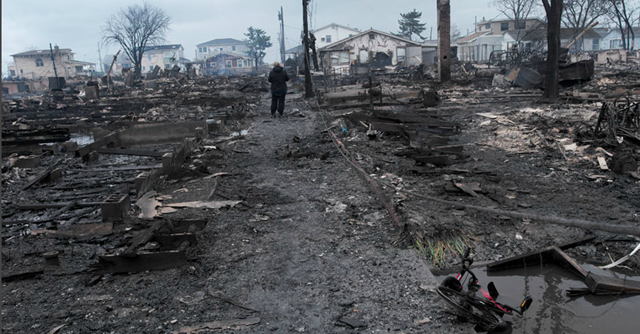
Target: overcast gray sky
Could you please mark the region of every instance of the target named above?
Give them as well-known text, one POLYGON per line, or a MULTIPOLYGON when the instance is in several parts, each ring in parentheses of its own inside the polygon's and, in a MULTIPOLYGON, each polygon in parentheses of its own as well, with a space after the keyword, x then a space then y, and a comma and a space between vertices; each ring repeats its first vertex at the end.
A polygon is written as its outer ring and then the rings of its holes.
MULTIPOLYGON (((74 50, 76 60, 98 63, 98 43, 101 39, 103 23, 120 9, 143 1, 133 0, 86 1, 70 0, 3 0, 2 5, 2 71, 6 72, 6 64, 13 61, 10 55, 35 47, 39 49, 48 49, 49 43, 74 50)), ((279 25, 277 14, 281 5, 284 11, 286 48, 298 45, 302 21, 302 0, 152 0, 152 4, 162 8, 173 18, 167 38, 167 44, 183 44, 186 58, 193 59, 195 54, 195 45, 215 38, 233 38, 242 40, 249 26, 265 29, 274 46, 268 50, 264 61, 271 62, 279 59, 278 39, 279 25)), ((426 23, 427 30, 424 35, 428 36, 431 27, 435 39, 437 30, 436 17, 436 0, 312 0, 311 28, 317 28, 333 22, 364 30, 372 28, 387 32, 398 30, 399 14, 408 12, 414 9, 423 13, 421 22, 426 23)), ((451 0, 452 14, 452 24, 456 24, 463 34, 473 29, 474 18, 494 18, 499 12, 489 4, 491 0, 451 0)), ((107 53, 115 53, 119 46, 110 46, 101 50, 103 58, 107 53)))

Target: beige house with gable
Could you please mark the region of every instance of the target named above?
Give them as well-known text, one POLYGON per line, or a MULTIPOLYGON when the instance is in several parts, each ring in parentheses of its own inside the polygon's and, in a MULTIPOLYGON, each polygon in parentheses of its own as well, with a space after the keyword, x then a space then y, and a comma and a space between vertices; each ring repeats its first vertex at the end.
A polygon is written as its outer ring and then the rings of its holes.
MULTIPOLYGON (((11 55, 14 59, 14 63, 8 66, 9 74, 9 78, 37 79, 55 76, 51 54, 51 50, 33 50, 11 55)), ((74 54, 71 49, 66 48, 62 49, 56 46, 53 51, 56 70, 59 77, 71 78, 80 75, 85 75, 94 70, 95 63, 79 61, 74 59, 74 54)))

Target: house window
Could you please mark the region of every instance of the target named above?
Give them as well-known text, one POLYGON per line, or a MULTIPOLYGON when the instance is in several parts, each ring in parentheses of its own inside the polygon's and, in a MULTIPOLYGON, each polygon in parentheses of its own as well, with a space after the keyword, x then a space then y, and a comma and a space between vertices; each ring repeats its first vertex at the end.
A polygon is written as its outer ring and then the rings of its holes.
POLYGON ((593 39, 592 44, 592 50, 599 50, 600 48, 599 43, 599 39, 595 38, 597 39, 593 39))
POLYGON ((226 63, 226 67, 228 68, 232 68, 232 62, 233 64, 232 60, 227 60, 226 63))
POLYGON ((491 28, 491 24, 490 23, 486 23, 488 24, 485 24, 485 29, 490 29, 491 28))
POLYGON ((205 47, 200 47, 199 50, 200 52, 205 53, 207 52, 207 48, 205 47))
POLYGON ((146 67, 144 66, 142 66, 142 70, 145 71, 146 71, 146 67))
POLYGON ((121 66, 124 68, 131 68, 131 64, 127 63, 126 63, 121 66))
POLYGON ((404 48, 397 48, 397 62, 401 62, 405 61, 406 57, 406 49, 404 48))
POLYGON ((23 74, 23 70, 21 68, 20 70, 20 74, 23 74))
POLYGON ((325 38, 327 43, 331 43, 332 39, 331 41, 331 35, 326 35, 326 36, 325 38))
POLYGON ((223 51, 224 49, 223 48, 219 48, 219 51, 223 51))
POLYGON ((10 70, 10 74, 11 76, 15 76, 16 74, 15 75, 15 70, 10 70))
POLYGON ((518 21, 516 25, 516 29, 526 29, 526 21, 518 21))
POLYGON ((232 51, 236 51, 236 47, 234 44, 232 47, 232 51))
POLYGON ((353 34, 349 34, 348 37, 350 37, 355 36, 353 34))
POLYGON ((210 61, 209 66, 213 68, 217 67, 217 63, 215 62, 211 62, 210 61))
POLYGON ((502 23, 501 24, 501 31, 507 31, 509 28, 509 24, 508 22, 504 22, 502 23))
POLYGON ((67 55, 67 60, 70 60, 70 55, 67 55))
POLYGON ((322 42, 325 42, 325 38, 323 36, 321 39, 322 42))
POLYGON ((610 49, 617 49, 621 47, 621 39, 613 39, 615 40, 610 40, 610 49))
POLYGON ((44 66, 43 61, 41 58, 37 58, 35 61, 37 67, 41 67, 44 66))
POLYGON ((368 63, 369 58, 369 54, 368 50, 364 49, 360 50, 359 51, 359 55, 360 63, 368 63))
POLYGON ((152 57, 151 54, 148 54, 147 57, 148 61, 151 61, 152 57))
POLYGON ((237 67, 239 68, 243 67, 243 65, 242 60, 237 60, 237 67))
POLYGON ((369 39, 372 40, 376 39, 375 38, 375 34, 374 33, 370 33, 369 35, 369 39))

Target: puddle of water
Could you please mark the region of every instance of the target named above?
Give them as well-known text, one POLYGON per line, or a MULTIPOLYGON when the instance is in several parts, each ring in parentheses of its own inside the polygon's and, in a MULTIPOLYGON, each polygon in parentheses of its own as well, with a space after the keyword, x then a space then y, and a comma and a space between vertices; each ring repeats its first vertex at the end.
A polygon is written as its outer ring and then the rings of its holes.
POLYGON ((238 132, 235 132, 231 133, 231 136, 246 136, 248 132, 248 129, 244 129, 246 130, 242 130, 238 132))
MULTIPOLYGON (((513 306, 518 306, 526 294, 533 298, 533 303, 528 311, 523 315, 508 316, 504 319, 513 322, 513 333, 577 333, 584 334, 617 333, 635 333, 639 332, 638 307, 640 303, 640 295, 604 296, 587 295, 578 297, 566 297, 566 291, 571 288, 585 288, 584 283, 571 273, 555 264, 537 266, 487 273, 485 267, 473 269, 484 289, 492 280, 500 293, 498 301, 513 306)), ((585 264, 580 264, 583 268, 596 274, 611 276, 610 272, 585 264)), ((640 276, 626 276, 622 274, 617 274, 618 278, 640 281, 640 276)), ((442 281, 447 275, 437 277, 438 281, 442 281)))

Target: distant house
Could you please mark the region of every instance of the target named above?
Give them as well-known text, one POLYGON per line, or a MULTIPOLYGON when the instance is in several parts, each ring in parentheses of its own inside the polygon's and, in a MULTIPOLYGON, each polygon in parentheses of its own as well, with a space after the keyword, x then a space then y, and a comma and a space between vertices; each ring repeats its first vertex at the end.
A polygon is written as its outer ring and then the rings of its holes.
POLYGON ((133 63, 126 54, 120 53, 120 54, 115 61, 115 63, 113 59, 114 55, 105 55, 102 62, 103 64, 103 72, 108 73, 113 61, 113 68, 111 71, 111 75, 121 75, 123 67, 129 69, 133 68, 133 63))
POLYGON ((142 73, 152 72, 154 67, 158 66, 163 69, 169 69, 176 65, 180 66, 182 64, 180 60, 184 58, 184 49, 181 44, 173 44, 169 45, 147 46, 143 54, 141 66, 142 73))
POLYGON ((388 65, 394 65, 403 64, 407 66, 418 65, 422 62, 422 44, 390 34, 376 30, 371 29, 323 47, 318 50, 322 64, 325 69, 336 70, 344 72, 350 71, 350 66, 361 67, 371 67, 369 66, 382 67, 388 65))
MULTIPOLYGON (((602 37, 601 50, 607 50, 622 49, 622 36, 619 29, 613 29, 606 34, 606 35, 602 37)), ((633 40, 634 50, 640 49, 640 27, 634 27, 633 30, 635 35, 635 39, 633 40)), ((629 45, 632 42, 629 36, 629 45)), ((629 48, 629 46, 626 47, 629 48)))
POLYGON ((239 55, 238 54, 222 52, 203 61, 203 64, 200 68, 200 73, 204 75, 227 75, 247 73, 252 72, 255 65, 254 60, 248 57, 239 55))
MULTIPOLYGON (((601 50, 600 42, 601 36, 597 32, 592 29, 586 31, 582 37, 572 46, 570 50, 571 52, 586 51, 596 51, 601 50)), ((583 30, 576 29, 570 28, 562 28, 560 32, 561 41, 561 45, 566 46, 574 40, 583 30)))
POLYGON ((231 38, 224 38, 220 39, 216 39, 196 45, 196 60, 204 60, 221 53, 231 53, 236 54, 242 56, 246 56, 248 52, 248 48, 245 42, 231 38))
MULTIPOLYGON (((360 33, 358 29, 334 23, 332 23, 311 31, 309 32, 314 35, 316 39, 316 49, 318 49, 328 45, 356 35, 360 33)), ((285 59, 295 59, 304 52, 302 45, 298 45, 285 51, 285 59)))
POLYGON ((357 29, 335 23, 331 23, 320 28, 310 31, 316 38, 316 48, 321 48, 327 45, 343 40, 343 39, 351 37, 360 33, 361 32, 357 29))
POLYGON ((459 60, 463 61, 480 62, 488 61, 492 52, 497 51, 511 51, 515 45, 521 49, 528 48, 537 43, 541 30, 544 34, 545 24, 542 20, 535 18, 518 21, 517 27, 514 20, 507 19, 489 20, 484 20, 476 23, 476 28, 474 32, 467 35, 456 40, 454 44, 458 47, 457 55, 459 60))
POLYGON ((38 50, 28 51, 12 55, 14 60, 13 65, 9 65, 9 77, 13 78, 36 79, 55 76, 54 63, 55 61, 55 69, 59 77, 71 78, 80 75, 86 75, 95 70, 95 63, 79 61, 74 59, 74 54, 71 49, 62 49, 57 46, 53 49, 54 61, 52 63, 51 50, 38 50))

